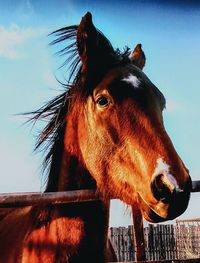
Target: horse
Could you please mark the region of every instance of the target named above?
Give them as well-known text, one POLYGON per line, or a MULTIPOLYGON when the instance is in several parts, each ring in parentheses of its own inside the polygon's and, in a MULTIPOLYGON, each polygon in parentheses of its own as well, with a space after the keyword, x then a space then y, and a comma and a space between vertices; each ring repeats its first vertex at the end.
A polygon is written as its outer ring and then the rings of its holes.
POLYGON ((31 120, 36 121, 43 119, 48 122, 40 134, 36 143, 36 148, 44 148, 47 152, 44 162, 44 166, 48 171, 47 183, 45 192, 65 191, 87 189, 95 189, 99 194, 101 199, 90 202, 60 204, 38 205, 12 209, 1 217, 0 226, 0 263, 72 263, 89 262, 102 263, 108 261, 108 228, 110 199, 117 198, 129 205, 133 205, 137 199, 144 218, 151 222, 160 222, 173 219, 183 213, 187 207, 190 197, 191 181, 189 172, 178 154, 165 130, 162 115, 166 102, 162 93, 149 79, 142 70, 147 60, 142 47, 139 43, 132 52, 127 48, 122 51, 115 49, 107 38, 94 26, 91 13, 88 12, 83 16, 79 25, 70 26, 59 29, 51 33, 56 37, 51 44, 65 44, 60 53, 67 56, 66 63, 69 67, 69 80, 63 84, 64 92, 32 113, 31 120))

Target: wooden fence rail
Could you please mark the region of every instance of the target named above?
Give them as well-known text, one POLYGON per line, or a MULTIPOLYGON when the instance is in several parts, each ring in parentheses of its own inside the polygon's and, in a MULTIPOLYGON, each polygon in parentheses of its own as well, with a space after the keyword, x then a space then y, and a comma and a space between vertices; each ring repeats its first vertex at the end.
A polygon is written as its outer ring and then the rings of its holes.
MULTIPOLYGON (((29 206, 30 205, 43 204, 54 203, 52 204, 65 203, 75 202, 90 201, 99 199, 99 197, 98 193, 94 190, 77 190, 75 191, 70 191, 54 192, 38 193, 40 192, 18 193, 14 193, 16 194, 10 193, 0 194, 0 208, 13 207, 29 206)), ((200 181, 192 181, 192 185, 191 192, 200 192, 200 181)))
POLYGON ((200 180, 196 180, 198 181, 192 181, 192 185, 191 192, 194 192, 192 193, 196 192, 200 192, 200 180))
POLYGON ((95 190, 78 190, 76 191, 66 191, 60 192, 34 193, 27 193, 5 194, 0 194, 0 208, 20 207, 33 205, 52 204, 70 203, 75 202, 93 201, 99 199, 99 197, 95 190))

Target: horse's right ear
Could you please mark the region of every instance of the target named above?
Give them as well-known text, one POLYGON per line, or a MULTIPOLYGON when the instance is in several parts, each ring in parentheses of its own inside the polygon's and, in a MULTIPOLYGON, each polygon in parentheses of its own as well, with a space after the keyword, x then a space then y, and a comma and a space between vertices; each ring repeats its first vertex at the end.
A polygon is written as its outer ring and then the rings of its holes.
POLYGON ((144 68, 146 62, 146 58, 144 53, 142 49, 142 45, 141 44, 137 44, 137 45, 131 54, 131 56, 130 57, 134 65, 135 65, 141 69, 143 69, 143 66, 144 68))
POLYGON ((77 30, 77 46, 80 58, 81 58, 82 64, 82 70, 88 68, 91 64, 92 66, 97 65, 102 62, 102 60, 109 56, 112 52, 114 53, 113 47, 104 35, 96 29, 92 21, 92 16, 90 12, 87 12, 82 18, 77 30))

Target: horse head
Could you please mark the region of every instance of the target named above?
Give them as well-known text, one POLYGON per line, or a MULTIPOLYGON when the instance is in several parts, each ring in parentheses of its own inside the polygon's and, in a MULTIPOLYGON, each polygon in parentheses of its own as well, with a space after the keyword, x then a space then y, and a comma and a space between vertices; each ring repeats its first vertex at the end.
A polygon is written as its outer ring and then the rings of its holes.
MULTIPOLYGON (((114 49, 108 39, 93 25, 91 13, 87 13, 82 19, 80 25, 76 27, 76 45, 81 65, 72 89, 69 93, 71 101, 66 119, 66 125, 65 138, 72 138, 65 140, 64 147, 65 151, 77 157, 95 181, 98 190, 104 199, 113 198, 118 198, 127 204, 133 204, 137 195, 138 196, 143 215, 148 221, 157 222, 173 219, 183 213, 187 207, 190 195, 191 181, 188 171, 175 149, 164 127, 162 112, 165 107, 165 98, 159 90, 149 79, 142 70, 145 64, 145 56, 139 43, 131 54, 127 50, 123 53, 114 49)), ((59 32, 62 38, 66 32, 66 28, 59 32)))

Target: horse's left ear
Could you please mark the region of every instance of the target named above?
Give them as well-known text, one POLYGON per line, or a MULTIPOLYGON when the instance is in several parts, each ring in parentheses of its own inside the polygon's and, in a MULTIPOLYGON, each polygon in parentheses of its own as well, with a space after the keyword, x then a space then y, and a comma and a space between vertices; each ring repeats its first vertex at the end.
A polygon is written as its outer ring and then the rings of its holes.
POLYGON ((141 44, 137 44, 137 45, 131 54, 130 58, 135 65, 141 69, 143 69, 144 65, 145 67, 146 58, 144 53, 142 49, 142 45, 141 44))
POLYGON ((78 52, 82 62, 83 68, 83 70, 91 65, 91 67, 89 68, 96 66, 101 63, 106 59, 108 60, 109 55, 113 54, 114 50, 111 44, 107 38, 100 32, 96 29, 92 21, 92 16, 90 12, 87 12, 82 18, 77 30, 77 44, 78 52))

